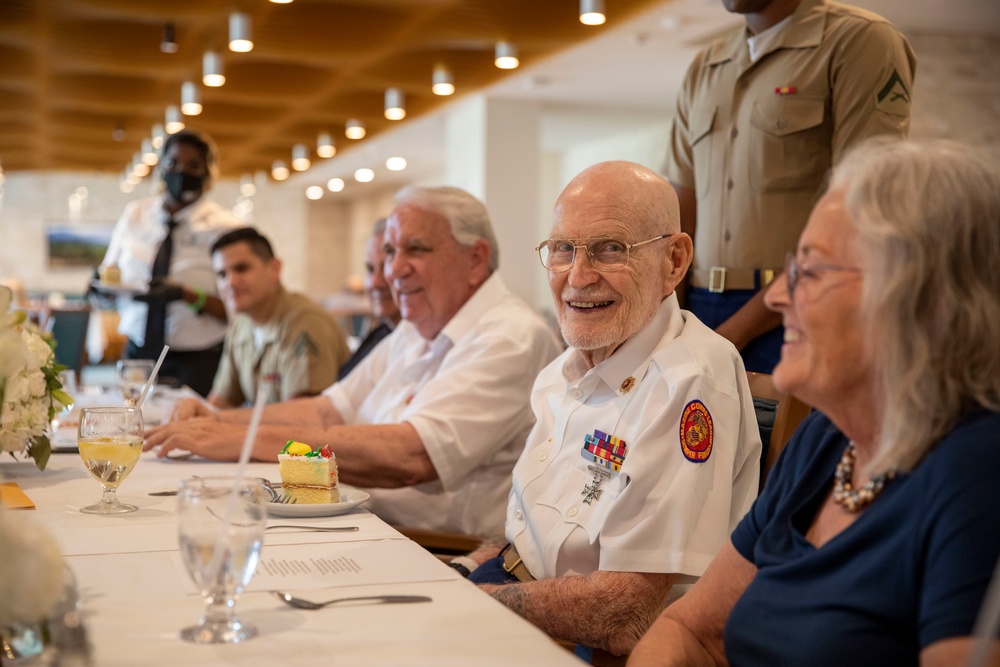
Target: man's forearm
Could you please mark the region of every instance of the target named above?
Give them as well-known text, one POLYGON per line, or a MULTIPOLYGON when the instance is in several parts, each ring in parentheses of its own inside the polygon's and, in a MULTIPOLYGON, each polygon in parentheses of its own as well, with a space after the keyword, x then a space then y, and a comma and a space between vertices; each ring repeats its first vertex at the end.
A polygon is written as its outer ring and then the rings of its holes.
POLYGON ((493 597, 553 637, 622 655, 630 651, 656 617, 676 576, 668 574, 608 572, 600 571, 590 575, 562 577, 496 587, 483 586, 493 597))
POLYGON ((762 289, 739 310, 716 328, 716 332, 731 341, 740 351, 750 342, 775 328, 781 324, 781 315, 766 308, 763 300, 766 289, 762 289))

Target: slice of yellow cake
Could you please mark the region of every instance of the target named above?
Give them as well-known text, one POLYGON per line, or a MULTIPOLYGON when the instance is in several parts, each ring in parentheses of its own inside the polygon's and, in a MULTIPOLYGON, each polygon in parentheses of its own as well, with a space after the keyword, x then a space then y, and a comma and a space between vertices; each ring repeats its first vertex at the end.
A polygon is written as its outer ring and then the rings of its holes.
POLYGON ((279 455, 279 471, 284 492, 296 499, 296 504, 314 504, 335 503, 340 501, 338 486, 338 473, 336 459, 329 444, 314 452, 309 445, 289 440, 279 455))

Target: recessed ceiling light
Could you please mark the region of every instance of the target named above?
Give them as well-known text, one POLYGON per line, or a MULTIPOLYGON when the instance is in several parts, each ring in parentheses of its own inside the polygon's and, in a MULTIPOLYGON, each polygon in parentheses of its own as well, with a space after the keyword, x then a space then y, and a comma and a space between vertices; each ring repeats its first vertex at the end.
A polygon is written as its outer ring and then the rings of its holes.
POLYGON ((405 158, 396 156, 397 157, 391 157, 387 159, 385 164, 387 169, 391 171, 400 171, 404 170, 407 166, 407 162, 405 158))
POLYGON ((330 179, 327 183, 327 189, 332 192, 339 192, 343 191, 345 187, 345 183, 343 179, 334 177, 330 179))
POLYGON ((371 182, 374 178, 374 171, 369 168, 358 168, 354 173, 354 177, 358 182, 365 183, 371 182))
POLYGON ((323 196, 323 188, 317 185, 313 185, 306 188, 306 197, 311 200, 320 200, 323 196))

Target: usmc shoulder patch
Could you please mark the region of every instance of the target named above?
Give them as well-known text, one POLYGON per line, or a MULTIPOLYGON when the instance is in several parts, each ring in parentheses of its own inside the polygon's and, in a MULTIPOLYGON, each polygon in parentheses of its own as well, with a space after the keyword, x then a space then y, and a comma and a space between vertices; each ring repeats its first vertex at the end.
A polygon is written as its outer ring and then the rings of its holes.
POLYGON ((689 461, 698 463, 706 461, 710 457, 714 443, 712 418, 706 406, 699 400, 693 400, 686 405, 681 417, 679 438, 682 452, 689 461))

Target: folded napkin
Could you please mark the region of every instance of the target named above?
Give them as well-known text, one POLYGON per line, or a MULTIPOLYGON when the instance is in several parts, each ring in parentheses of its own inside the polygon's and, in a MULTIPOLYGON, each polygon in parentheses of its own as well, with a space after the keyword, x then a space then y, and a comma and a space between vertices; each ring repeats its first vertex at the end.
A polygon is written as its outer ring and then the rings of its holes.
POLYGON ((35 505, 19 486, 14 482, 5 482, 0 484, 0 505, 13 509, 34 509, 35 505))

